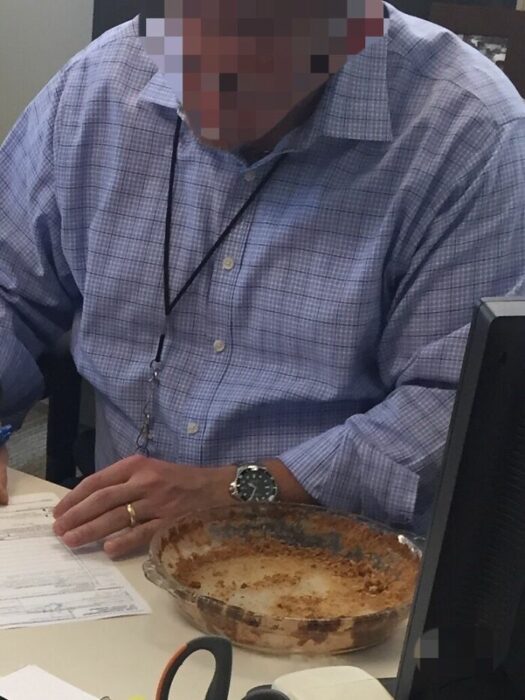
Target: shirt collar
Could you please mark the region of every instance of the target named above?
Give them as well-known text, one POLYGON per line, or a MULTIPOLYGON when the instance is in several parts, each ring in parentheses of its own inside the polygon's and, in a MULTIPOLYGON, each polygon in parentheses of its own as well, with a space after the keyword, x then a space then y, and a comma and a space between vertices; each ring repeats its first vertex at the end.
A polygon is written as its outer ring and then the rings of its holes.
POLYGON ((385 32, 383 37, 368 39, 365 49, 358 54, 350 56, 341 70, 331 78, 316 110, 306 124, 290 133, 286 146, 294 150, 303 150, 320 137, 365 141, 388 142, 393 139, 387 82, 387 69, 389 34, 389 8, 385 3, 385 32))
POLYGON ((349 57, 345 65, 330 81, 319 105, 313 116, 311 129, 315 134, 336 138, 370 141, 392 141, 392 132, 387 81, 387 57, 388 35, 375 39, 371 39, 364 50, 358 54, 349 57))
POLYGON ((179 99, 167 82, 163 73, 157 70, 138 95, 138 102, 147 102, 172 109, 177 111, 179 104, 179 99))
MULTIPOLYGON (((389 19, 385 17, 385 36, 368 40, 366 48, 358 54, 349 57, 343 68, 331 78, 316 110, 306 124, 296 129, 283 139, 282 145, 287 150, 303 150, 321 136, 335 138, 368 141, 392 141, 392 132, 387 83, 388 25, 389 19)), ((179 100, 161 72, 156 71, 140 93, 137 99, 179 111, 179 100)))

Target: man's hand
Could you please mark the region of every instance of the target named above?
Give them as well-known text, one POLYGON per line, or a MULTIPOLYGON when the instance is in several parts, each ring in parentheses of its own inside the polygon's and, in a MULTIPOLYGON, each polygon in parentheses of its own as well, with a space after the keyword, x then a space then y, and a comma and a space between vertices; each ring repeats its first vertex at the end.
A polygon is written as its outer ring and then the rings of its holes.
MULTIPOLYGON (((161 521, 201 509, 232 503, 228 485, 235 479, 236 466, 214 467, 202 467, 176 464, 141 456, 133 456, 116 463, 87 478, 57 504, 54 510, 55 520, 54 531, 68 546, 76 547, 117 534, 104 542, 104 550, 112 557, 121 556, 148 544, 161 521), (126 505, 131 503, 137 516, 137 526, 130 528, 130 518, 126 505)), ((277 481, 281 500, 311 503, 313 501, 280 460, 265 460, 265 464, 277 481)))
POLYGON ((0 505, 7 505, 8 501, 7 480, 8 452, 6 447, 2 446, 0 449, 0 505))
POLYGON ((84 480, 58 503, 54 510, 55 519, 54 530, 67 546, 75 547, 108 537, 129 527, 130 520, 126 505, 131 503, 136 513, 138 525, 104 542, 104 550, 112 557, 121 556, 148 544, 162 520, 200 509, 207 508, 231 502, 228 486, 235 476, 235 467, 219 467, 209 468, 175 464, 141 456, 132 456, 100 471, 84 480))

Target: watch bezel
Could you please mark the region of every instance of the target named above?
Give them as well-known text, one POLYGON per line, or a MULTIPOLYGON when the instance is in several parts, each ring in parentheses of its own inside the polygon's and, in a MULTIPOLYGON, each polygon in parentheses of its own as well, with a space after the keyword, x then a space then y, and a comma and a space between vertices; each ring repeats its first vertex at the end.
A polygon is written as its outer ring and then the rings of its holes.
POLYGON ((241 503, 271 503, 277 501, 279 494, 279 489, 276 480, 269 470, 265 465, 254 462, 244 462, 235 464, 237 469, 235 478, 231 483, 229 489, 231 496, 241 503), (264 472, 269 479, 273 487, 271 496, 261 498, 250 498, 246 499, 241 496, 239 489, 239 481, 243 474, 249 471, 254 472, 264 472))

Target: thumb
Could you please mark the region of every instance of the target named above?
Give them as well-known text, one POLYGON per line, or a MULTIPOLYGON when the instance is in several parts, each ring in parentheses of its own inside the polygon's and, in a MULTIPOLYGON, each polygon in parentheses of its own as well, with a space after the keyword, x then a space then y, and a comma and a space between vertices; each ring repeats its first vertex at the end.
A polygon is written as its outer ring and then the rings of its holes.
POLYGON ((3 447, 0 447, 0 505, 7 505, 8 501, 7 482, 7 475, 8 455, 7 448, 3 447))

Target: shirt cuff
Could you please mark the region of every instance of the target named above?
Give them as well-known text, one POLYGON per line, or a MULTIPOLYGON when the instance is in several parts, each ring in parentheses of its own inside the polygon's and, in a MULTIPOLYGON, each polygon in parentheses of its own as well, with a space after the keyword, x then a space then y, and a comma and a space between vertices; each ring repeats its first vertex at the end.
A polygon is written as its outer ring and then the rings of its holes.
POLYGON ((419 480, 418 474, 388 458, 376 448, 355 437, 347 424, 334 428, 284 452, 279 457, 301 485, 314 499, 327 508, 347 513, 356 513, 391 526, 414 530, 418 526, 414 520, 419 480))

